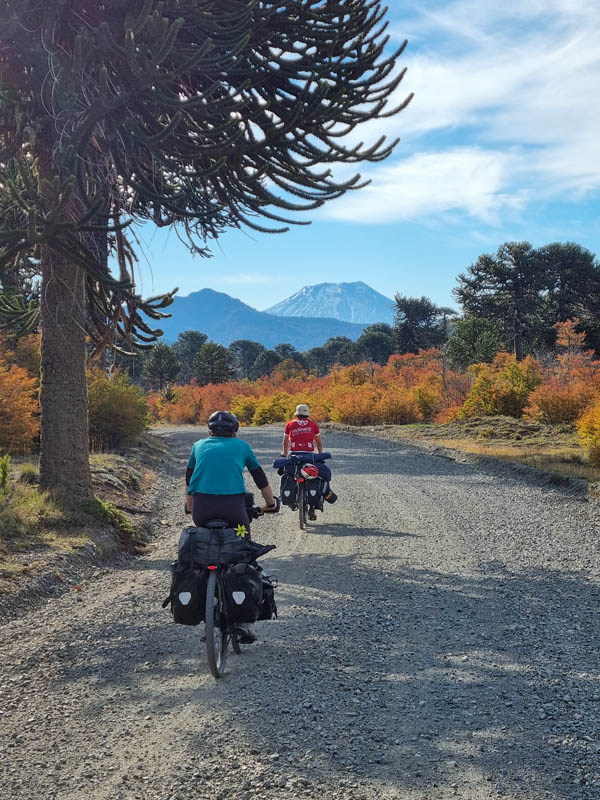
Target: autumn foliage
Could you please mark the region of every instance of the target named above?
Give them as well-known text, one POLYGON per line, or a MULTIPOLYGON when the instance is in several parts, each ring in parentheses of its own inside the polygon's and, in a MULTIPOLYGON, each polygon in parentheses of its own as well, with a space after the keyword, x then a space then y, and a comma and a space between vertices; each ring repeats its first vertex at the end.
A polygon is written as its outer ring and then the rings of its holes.
POLYGON ((0 452, 15 453, 24 453, 31 450, 34 440, 39 434, 39 428, 38 381, 23 368, 14 364, 9 365, 0 354, 0 452))
MULTIPOLYGON (((113 447, 130 442, 149 421, 176 424, 204 424, 215 409, 231 409, 244 425, 281 423, 291 418, 297 403, 309 403, 314 419, 355 425, 432 423, 494 415, 520 416, 548 424, 575 423, 591 459, 600 463, 600 364, 593 352, 585 349, 585 338, 577 319, 556 324, 556 351, 540 360, 528 357, 521 361, 501 350, 491 363, 474 364, 467 370, 451 370, 444 352, 435 348, 408 355, 392 355, 385 366, 370 362, 335 368, 325 377, 312 376, 293 361, 282 362, 269 377, 200 386, 195 380, 183 386, 168 386, 160 392, 145 394, 118 371, 110 376, 98 370, 89 373, 90 431, 95 446, 113 447)), ((33 337, 10 343, 0 336, 0 451, 19 452, 31 447, 39 433, 37 392, 39 363, 39 338, 33 337)))
POLYGON ((600 397, 597 397, 593 405, 590 406, 577 423, 578 432, 582 443, 588 455, 590 462, 595 466, 600 467, 600 397))

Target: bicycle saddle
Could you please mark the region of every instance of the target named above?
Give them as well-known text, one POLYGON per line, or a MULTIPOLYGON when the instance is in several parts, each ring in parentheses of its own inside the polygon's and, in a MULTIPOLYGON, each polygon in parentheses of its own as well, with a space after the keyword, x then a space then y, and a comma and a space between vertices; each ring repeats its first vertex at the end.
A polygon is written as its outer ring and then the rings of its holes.
POLYGON ((231 522, 221 519, 215 519, 207 521, 202 527, 209 529, 220 529, 232 527, 231 522))

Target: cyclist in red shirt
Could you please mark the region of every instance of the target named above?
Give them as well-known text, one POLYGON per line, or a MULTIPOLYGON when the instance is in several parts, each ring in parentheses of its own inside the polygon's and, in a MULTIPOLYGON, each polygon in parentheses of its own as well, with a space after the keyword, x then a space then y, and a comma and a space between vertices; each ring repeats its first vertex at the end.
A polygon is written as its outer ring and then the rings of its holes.
MULTIPOLYGON (((299 404, 296 408, 294 419, 286 423, 282 447, 282 453, 285 458, 289 454, 323 452, 323 447, 318 424, 309 418, 309 407, 305 404, 299 404)), ((308 518, 314 521, 317 517, 314 510, 311 506, 308 518)))
POLYGON ((310 453, 316 452, 320 453, 323 452, 322 442, 318 425, 309 418, 309 407, 305 404, 300 404, 296 407, 295 418, 286 424, 282 446, 282 453, 285 458, 291 453, 307 452, 310 453))

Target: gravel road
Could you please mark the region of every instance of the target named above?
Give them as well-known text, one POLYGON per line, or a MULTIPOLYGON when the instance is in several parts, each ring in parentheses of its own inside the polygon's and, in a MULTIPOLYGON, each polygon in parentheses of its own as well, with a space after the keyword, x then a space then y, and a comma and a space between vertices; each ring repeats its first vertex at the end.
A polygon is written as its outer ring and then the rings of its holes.
MULTIPOLYGON (((178 458, 177 466, 164 463, 155 495, 155 547, 144 557, 126 559, 92 574, 79 591, 70 591, 0 627, 0 753, 3 800, 158 800, 292 798, 439 800, 454 797, 475 800, 502 797, 520 800, 600 797, 599 507, 581 496, 480 465, 455 463, 406 444, 326 432, 325 446, 334 453, 334 488, 341 498, 307 532, 299 532, 297 515, 288 510, 254 524, 253 537, 278 548, 263 560, 267 571, 278 575, 280 620, 260 624, 260 642, 229 658, 227 677, 217 683, 208 674, 199 630, 173 625, 160 604, 168 591, 168 569, 184 519, 181 512, 183 463, 200 431, 184 427, 161 430, 178 458)), ((243 431, 265 465, 279 452, 280 431, 274 427, 243 431)))

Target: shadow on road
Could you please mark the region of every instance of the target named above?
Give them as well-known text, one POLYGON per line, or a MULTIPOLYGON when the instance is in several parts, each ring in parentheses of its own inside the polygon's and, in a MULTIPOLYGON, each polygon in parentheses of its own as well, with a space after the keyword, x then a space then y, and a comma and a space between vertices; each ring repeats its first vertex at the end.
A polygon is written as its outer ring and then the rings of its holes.
MULTIPOLYGON (((392 562, 384 573, 357 557, 326 555, 271 559, 269 566, 280 575, 280 621, 261 625, 261 642, 231 660, 228 675, 218 685, 208 678, 199 630, 176 627, 159 607, 167 584, 165 572, 159 573, 150 598, 124 598, 122 608, 137 602, 136 622, 116 610, 110 620, 100 620, 79 640, 66 642, 61 682, 85 681, 97 694, 97 713, 102 713, 106 696, 117 691, 125 714, 129 703, 141 703, 154 720, 190 704, 198 708, 198 731, 185 740, 190 755, 201 752, 211 714, 227 715, 228 723, 218 731, 234 732, 241 746, 255 751, 257 762, 271 752, 294 752, 293 773, 313 782, 332 775, 381 780, 398 791, 459 786, 490 786, 490 794, 506 793, 529 799, 588 797, 586 783, 597 757, 592 739, 584 737, 581 719, 598 721, 599 669, 594 642, 598 641, 599 588, 578 575, 543 569, 512 572, 491 562, 477 578, 415 569, 392 562)), ((329 525, 319 532, 343 536, 342 526, 329 525)), ((395 531, 371 531, 372 536, 405 536, 395 531)), ((160 560, 152 565, 162 571, 165 565, 160 560)))
POLYGON ((360 527, 334 523, 328 523, 316 525, 312 525, 309 523, 307 529, 307 534, 316 534, 325 536, 344 537, 348 536, 399 538, 422 538, 420 535, 401 531, 384 529, 377 527, 360 527))

